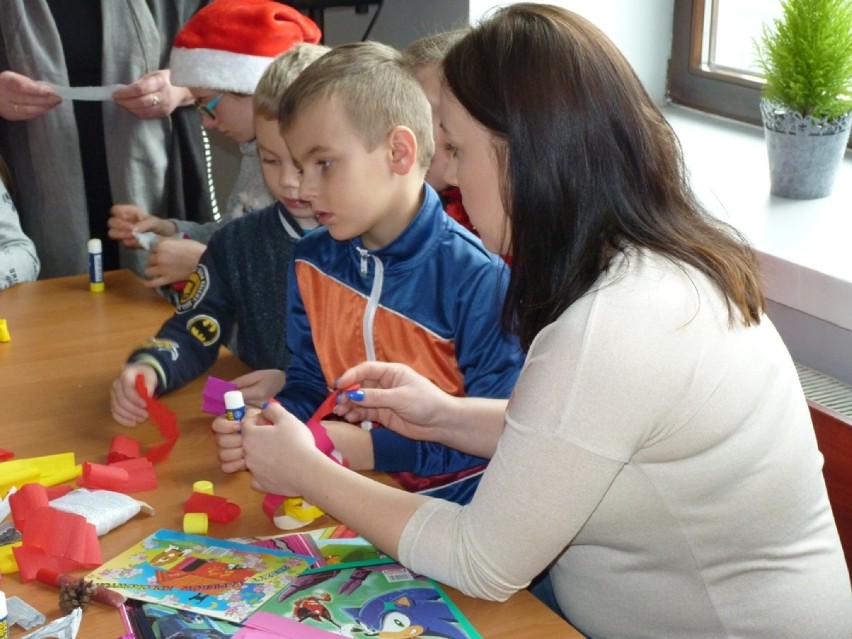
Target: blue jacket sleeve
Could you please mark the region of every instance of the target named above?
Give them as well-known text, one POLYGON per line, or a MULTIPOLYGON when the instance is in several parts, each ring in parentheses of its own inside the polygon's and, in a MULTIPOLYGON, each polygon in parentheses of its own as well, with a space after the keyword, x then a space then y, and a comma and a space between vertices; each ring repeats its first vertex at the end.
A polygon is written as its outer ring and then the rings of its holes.
POLYGON ((293 356, 287 369, 285 386, 277 397, 284 407, 302 421, 307 421, 323 401, 329 392, 324 379, 313 341, 310 323, 303 302, 296 273, 297 258, 291 261, 288 271, 287 314, 287 346, 293 356))
POLYGON ((228 280, 221 272, 223 256, 214 237, 202 257, 188 284, 189 290, 178 303, 178 309, 170 319, 165 322, 154 338, 147 341, 131 354, 128 361, 132 363, 141 362, 150 364, 157 370, 159 382, 156 391, 158 395, 183 386, 203 373, 217 360, 220 346, 227 343, 234 326, 235 310, 228 280))
MULTIPOLYGON (((466 395, 490 398, 509 398, 523 365, 523 355, 517 339, 503 331, 500 316, 508 280, 508 270, 501 265, 497 269, 492 262, 474 270, 455 295, 457 302, 455 312, 457 330, 455 341, 457 362, 464 377, 466 395)), ((466 470, 487 463, 485 459, 469 455, 437 443, 410 440, 386 429, 375 429, 370 432, 374 451, 375 470, 387 472, 409 471, 421 476, 429 476, 466 470)))

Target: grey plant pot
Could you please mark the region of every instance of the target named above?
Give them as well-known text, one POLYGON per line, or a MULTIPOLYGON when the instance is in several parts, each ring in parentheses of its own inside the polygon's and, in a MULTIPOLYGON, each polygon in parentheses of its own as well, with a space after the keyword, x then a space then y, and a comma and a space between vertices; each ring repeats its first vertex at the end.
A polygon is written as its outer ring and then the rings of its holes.
POLYGON ((849 137, 852 113, 830 120, 814 118, 790 111, 780 104, 762 99, 761 107, 770 171, 771 193, 777 196, 792 199, 814 199, 826 197, 831 193, 835 180, 849 137))

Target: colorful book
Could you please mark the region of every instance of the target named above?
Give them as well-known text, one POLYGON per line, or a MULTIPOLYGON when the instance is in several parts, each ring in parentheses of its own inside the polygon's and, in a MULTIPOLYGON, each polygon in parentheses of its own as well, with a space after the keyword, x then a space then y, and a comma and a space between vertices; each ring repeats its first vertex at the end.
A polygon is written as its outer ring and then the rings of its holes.
POLYGON ((374 565, 395 562, 392 558, 383 553, 374 545, 343 524, 309 531, 264 538, 239 538, 235 541, 267 548, 282 550, 316 558, 311 570, 334 569, 374 565))
POLYGON ((150 602, 227 621, 240 622, 289 584, 316 561, 313 557, 286 551, 167 530, 159 530, 90 573, 87 578, 100 585, 120 592, 129 598, 150 602))
POLYGON ((123 605, 121 610, 127 634, 123 636, 135 639, 174 639, 178 637, 182 639, 227 639, 234 636, 240 629, 238 625, 194 612, 174 608, 158 604, 129 599, 123 605))
MULTIPOLYGON (((437 583, 426 577, 412 572, 398 563, 383 563, 377 565, 341 568, 327 566, 307 571, 297 577, 244 622, 245 626, 252 627, 255 616, 266 618, 283 617, 290 628, 297 622, 308 632, 308 628, 346 637, 388 636, 401 637, 417 636, 448 639, 481 639, 480 635, 446 595, 437 583)), ((264 636, 275 637, 299 636, 281 627, 281 632, 264 636)))

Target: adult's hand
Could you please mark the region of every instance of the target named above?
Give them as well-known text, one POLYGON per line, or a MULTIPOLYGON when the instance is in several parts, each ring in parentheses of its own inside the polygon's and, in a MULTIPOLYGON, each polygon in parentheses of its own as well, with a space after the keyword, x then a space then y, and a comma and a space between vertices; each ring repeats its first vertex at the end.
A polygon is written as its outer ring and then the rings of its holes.
POLYGON ((111 207, 108 222, 108 236, 114 240, 121 241, 127 248, 141 248, 132 231, 153 232, 161 236, 170 236, 177 233, 177 227, 172 221, 154 216, 132 204, 116 204, 111 207))
POLYGON ((39 117, 62 102, 62 98, 47 83, 35 81, 26 76, 10 71, 2 71, 0 75, 0 117, 10 121, 24 121, 39 117))
POLYGON ((113 95, 114 101, 140 119, 153 119, 167 117, 177 108, 192 103, 192 96, 187 88, 173 86, 170 81, 170 70, 164 69, 146 74, 136 81, 115 91, 113 95))
POLYGON ((278 403, 270 403, 260 412, 250 411, 241 424, 243 453, 245 466, 252 474, 251 484, 254 489, 281 495, 305 495, 304 480, 313 464, 325 464, 330 462, 316 446, 313 435, 307 427, 278 403))
POLYGON ((345 388, 358 382, 363 388, 355 393, 340 393, 334 413, 351 422, 374 421, 409 438, 427 441, 440 441, 436 428, 449 422, 455 399, 443 391, 429 380, 406 365, 394 363, 374 362, 365 362, 346 371, 336 382, 337 388, 345 388))

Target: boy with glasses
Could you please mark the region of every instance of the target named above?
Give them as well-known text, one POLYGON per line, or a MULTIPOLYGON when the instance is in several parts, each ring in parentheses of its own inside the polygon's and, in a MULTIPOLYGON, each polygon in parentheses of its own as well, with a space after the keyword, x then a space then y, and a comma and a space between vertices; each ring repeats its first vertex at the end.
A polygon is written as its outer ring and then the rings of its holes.
MULTIPOLYGON (((275 57, 299 43, 318 43, 321 35, 319 28, 309 19, 290 7, 273 0, 234 0, 211 3, 194 15, 178 33, 171 53, 170 66, 172 84, 189 88, 202 115, 203 127, 216 130, 239 143, 242 157, 239 172, 225 207, 224 222, 273 203, 274 198, 263 182, 255 141, 252 97, 260 77, 275 57)), ((109 236, 130 248, 149 248, 146 287, 161 287, 185 281, 195 269, 209 239, 222 222, 203 224, 156 217, 130 204, 119 204, 112 207, 109 223, 109 236), (147 246, 139 242, 152 237, 141 233, 152 233, 160 237, 147 246)))
POLYGON ((274 204, 236 219, 220 228, 212 237, 177 306, 175 314, 161 328, 156 335, 134 351, 123 371, 113 384, 111 406, 114 419, 124 425, 133 425, 147 419, 147 407, 135 390, 136 375, 142 375, 149 394, 161 394, 184 385, 207 370, 215 361, 222 344, 232 345, 235 332, 239 330, 239 337, 233 350, 253 371, 234 380, 249 403, 258 404, 280 390, 284 383, 284 371, 291 357, 285 343, 286 323, 287 273, 295 242, 317 224, 311 206, 299 197, 299 176, 278 128, 278 106, 284 90, 303 69, 326 52, 327 48, 321 45, 299 44, 280 56, 268 67, 257 86, 253 101, 254 128, 265 182, 276 199, 274 204))

